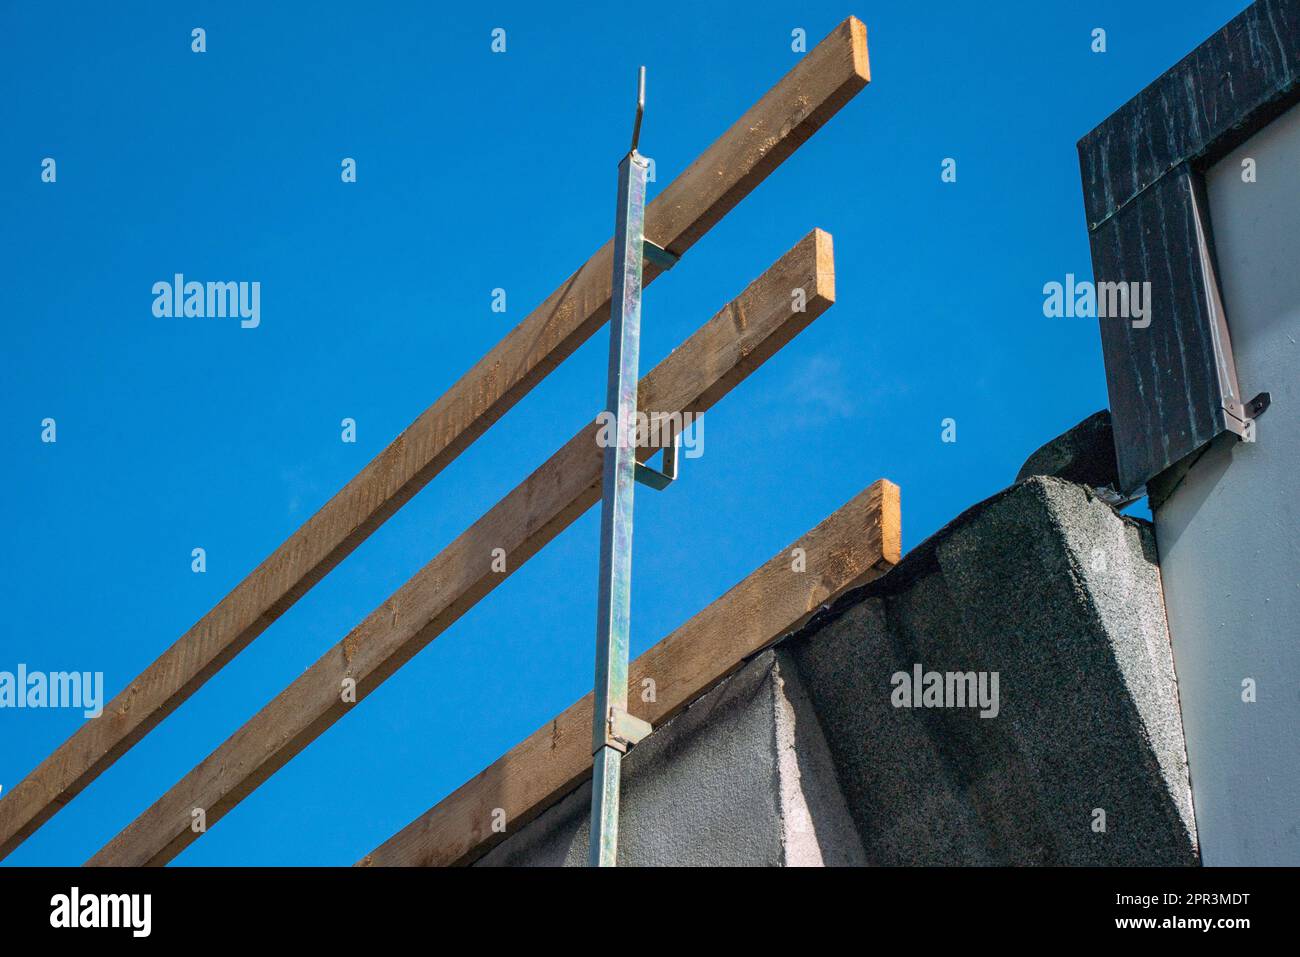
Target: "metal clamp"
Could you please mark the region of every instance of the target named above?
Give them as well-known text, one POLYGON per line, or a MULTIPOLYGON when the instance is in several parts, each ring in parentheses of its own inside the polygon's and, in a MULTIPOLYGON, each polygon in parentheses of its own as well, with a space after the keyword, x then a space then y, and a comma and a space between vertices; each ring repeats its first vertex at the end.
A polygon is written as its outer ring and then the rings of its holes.
POLYGON ((610 706, 606 722, 606 745, 615 748, 624 753, 651 734, 653 729, 649 723, 616 706, 610 706))

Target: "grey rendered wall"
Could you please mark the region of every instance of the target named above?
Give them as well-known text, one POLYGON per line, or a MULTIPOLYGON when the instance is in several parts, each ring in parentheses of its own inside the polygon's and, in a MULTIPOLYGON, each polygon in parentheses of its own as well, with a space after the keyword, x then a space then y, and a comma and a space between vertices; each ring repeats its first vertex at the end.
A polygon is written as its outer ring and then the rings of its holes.
POLYGON ((1120 516, 1085 487, 1050 477, 1027 480, 969 510, 914 551, 831 620, 816 621, 790 645, 824 727, 846 797, 871 864, 1164 865, 1197 863, 1195 834, 1173 669, 1150 527, 1120 516), (999 709, 995 717, 981 718, 975 708, 898 708, 890 701, 891 676, 919 665, 926 671, 999 673, 999 709))
POLYGON ((1292 108, 1215 165, 1207 175, 1213 232, 1227 318, 1243 396, 1270 391, 1273 405, 1257 422, 1256 442, 1247 444, 1225 437, 1210 447, 1154 515, 1179 684, 1203 860, 1207 865, 1300 864, 1300 543, 1300 393, 1300 108, 1292 108), (1242 159, 1255 159, 1257 182, 1242 182, 1242 159), (1243 680, 1254 681, 1256 701, 1243 702, 1243 680))

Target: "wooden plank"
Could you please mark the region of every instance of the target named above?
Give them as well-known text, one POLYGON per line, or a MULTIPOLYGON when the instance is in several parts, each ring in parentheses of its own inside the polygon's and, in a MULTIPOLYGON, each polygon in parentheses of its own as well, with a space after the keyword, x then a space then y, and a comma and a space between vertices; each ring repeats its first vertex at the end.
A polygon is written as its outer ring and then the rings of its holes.
MULTIPOLYGON (((657 727, 736 669, 752 655, 802 624, 818 607, 851 587, 877 576, 898 562, 901 543, 898 486, 879 480, 633 662, 629 670, 630 711, 657 727), (792 569, 792 548, 805 549, 807 570, 800 574, 792 569), (656 702, 644 702, 638 693, 647 677, 655 682, 656 702)), ((360 866, 438 866, 470 863, 591 776, 591 733, 593 697, 588 694, 364 858, 360 866), (493 832, 494 815, 505 814, 507 834, 493 832)))
MULTIPOLYGON (((596 253, 226 597, 111 701, 99 718, 83 726, 0 801, 0 860, 197 690, 608 320, 612 275, 612 240, 596 253)), ((870 81, 864 25, 853 17, 838 26, 661 193, 646 209, 645 237, 680 256, 870 81)), ((644 282, 652 282, 660 272, 647 263, 644 282)))
MULTIPOLYGON (((363 698, 599 499, 602 452, 596 441, 598 426, 594 421, 454 541, 349 634, 99 852, 90 864, 137 865, 165 863, 197 837, 190 828, 192 809, 203 808, 208 827, 350 709, 339 693, 345 678, 356 682, 356 700, 363 698), (507 574, 492 571, 493 549, 505 549, 507 574)), ((646 413, 703 412, 831 305, 834 295, 832 237, 815 229, 641 380, 637 406, 646 413), (796 289, 803 289, 807 302, 801 311, 796 289)), ((653 449, 638 452, 647 459, 653 449)))

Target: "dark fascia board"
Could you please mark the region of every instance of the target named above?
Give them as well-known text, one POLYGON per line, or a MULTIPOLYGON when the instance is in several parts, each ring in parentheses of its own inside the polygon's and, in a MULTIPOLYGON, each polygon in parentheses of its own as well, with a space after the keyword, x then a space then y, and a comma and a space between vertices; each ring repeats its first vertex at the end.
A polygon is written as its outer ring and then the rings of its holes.
POLYGON ((1078 142, 1089 231, 1093 231, 1160 179, 1186 164, 1201 170, 1230 151, 1300 99, 1300 0, 1258 0, 1125 104, 1078 142))
POLYGON ((1121 318, 1099 318, 1122 493, 1133 493, 1225 433, 1244 429, 1243 400, 1238 393, 1229 332, 1216 274, 1212 229, 1204 193, 1203 171, 1300 99, 1300 0, 1258 0, 1078 142, 1080 166, 1096 282, 1150 282, 1150 326, 1137 329, 1121 318))

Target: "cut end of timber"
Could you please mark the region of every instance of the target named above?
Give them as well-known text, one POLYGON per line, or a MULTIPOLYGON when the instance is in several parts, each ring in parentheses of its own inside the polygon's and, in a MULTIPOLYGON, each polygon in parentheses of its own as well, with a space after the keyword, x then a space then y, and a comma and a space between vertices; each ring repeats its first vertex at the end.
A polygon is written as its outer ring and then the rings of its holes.
POLYGON ((898 485, 886 479, 881 479, 876 484, 880 489, 881 506, 880 511, 880 535, 882 550, 882 561, 890 566, 898 564, 901 559, 901 515, 900 490, 898 485))
POLYGON ((857 75, 861 77, 864 86, 871 81, 867 41, 867 33, 865 23, 853 16, 849 16, 840 27, 847 28, 850 38, 854 69, 857 75))
POLYGON ((816 227, 810 235, 814 245, 815 267, 815 297, 825 302, 828 307, 835 302, 835 273, 832 235, 816 227))

